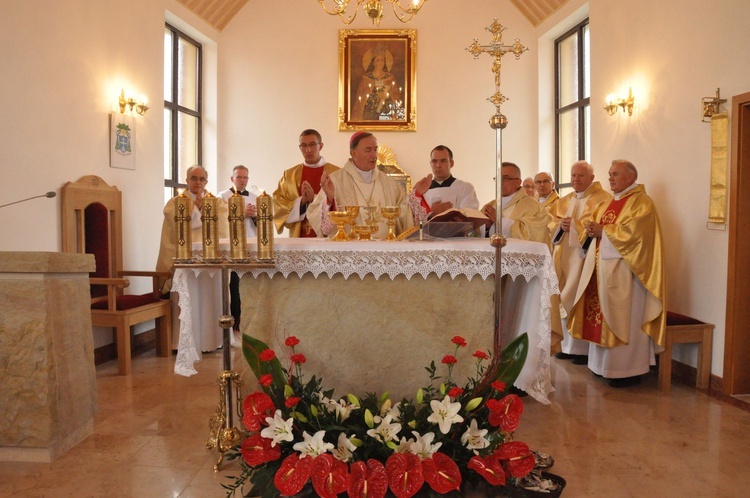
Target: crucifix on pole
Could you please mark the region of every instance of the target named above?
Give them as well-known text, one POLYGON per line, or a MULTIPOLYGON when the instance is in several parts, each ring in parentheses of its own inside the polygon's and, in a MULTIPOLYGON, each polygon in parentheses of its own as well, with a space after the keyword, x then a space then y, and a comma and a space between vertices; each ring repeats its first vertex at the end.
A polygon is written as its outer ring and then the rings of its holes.
POLYGON ((495 113, 489 120, 489 126, 496 131, 496 197, 496 218, 494 222, 495 231, 491 236, 491 243, 495 249, 495 256, 494 343, 495 351, 499 351, 501 346, 500 331, 502 295, 501 288, 501 248, 507 243, 502 233, 502 207, 501 203, 502 195, 502 131, 508 124, 507 117, 501 113, 501 105, 508 99, 500 91, 501 81, 502 57, 508 53, 513 53, 517 61, 527 49, 517 38, 513 45, 503 45, 502 34, 506 28, 495 19, 493 23, 485 29, 491 33, 492 40, 489 44, 481 45, 476 37, 473 42, 467 49, 476 59, 483 53, 489 54, 493 58, 492 71, 494 75, 495 93, 486 99, 496 107, 495 113))

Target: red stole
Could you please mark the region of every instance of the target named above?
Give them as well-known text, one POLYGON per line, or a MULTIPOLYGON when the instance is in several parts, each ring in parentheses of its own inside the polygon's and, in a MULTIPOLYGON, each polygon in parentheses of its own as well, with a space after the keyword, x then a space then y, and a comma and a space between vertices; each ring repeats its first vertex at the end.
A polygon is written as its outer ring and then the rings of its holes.
MULTIPOLYGON (((302 175, 301 176, 300 184, 298 188, 301 192, 301 184, 307 181, 312 187, 316 195, 318 193, 321 187, 320 185, 322 174, 325 170, 324 166, 314 168, 303 165, 302 175)), ((302 224, 300 233, 300 237, 316 237, 317 235, 309 223, 306 217, 302 220, 302 224)))
MULTIPOLYGON (((583 315, 582 338, 586 340, 597 344, 601 344, 601 339, 603 319, 598 291, 598 263, 585 290, 583 298, 584 302, 583 315)), ((603 225, 614 224, 628 199, 629 196, 618 200, 613 199, 601 217, 599 223, 603 225)), ((597 240, 596 250, 599 251, 599 245, 601 238, 597 240)))

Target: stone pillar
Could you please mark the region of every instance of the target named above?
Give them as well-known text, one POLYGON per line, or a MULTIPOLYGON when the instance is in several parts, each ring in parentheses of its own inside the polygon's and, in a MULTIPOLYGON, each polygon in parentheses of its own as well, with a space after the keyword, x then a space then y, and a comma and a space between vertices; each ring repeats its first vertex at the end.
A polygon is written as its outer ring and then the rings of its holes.
POLYGON ((44 252, 0 252, 0 461, 27 461, 50 462, 81 441, 93 432, 93 416, 97 409, 97 391, 90 306, 89 272, 95 269, 94 256, 85 254, 44 252))

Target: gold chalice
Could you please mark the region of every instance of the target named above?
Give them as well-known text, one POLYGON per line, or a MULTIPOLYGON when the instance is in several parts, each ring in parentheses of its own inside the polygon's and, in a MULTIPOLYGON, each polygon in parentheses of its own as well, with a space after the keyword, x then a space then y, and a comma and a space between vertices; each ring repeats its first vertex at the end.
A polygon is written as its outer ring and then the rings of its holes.
POLYGON ((328 214, 330 220, 337 224, 337 232, 332 240, 335 241, 345 241, 349 240, 349 238, 345 231, 345 224, 349 221, 350 217, 349 213, 346 211, 330 211, 328 214))
POLYGON ((356 227, 356 219, 359 213, 360 207, 357 205, 345 206, 345 209, 349 216, 348 225, 349 223, 350 229, 349 240, 356 240, 357 236, 356 227))
POLYGON ((381 208, 381 213, 383 217, 387 219, 388 232, 387 236, 385 240, 392 241, 397 240, 394 231, 395 220, 401 213, 401 206, 387 206, 381 208))
POLYGON ((378 206, 372 206, 369 205, 360 207, 364 210, 362 221, 366 224, 371 225, 376 225, 380 220, 380 214, 378 210, 378 206))
POLYGON ((372 234, 377 231, 377 225, 357 225, 354 227, 358 236, 358 240, 372 240, 371 237, 372 234))

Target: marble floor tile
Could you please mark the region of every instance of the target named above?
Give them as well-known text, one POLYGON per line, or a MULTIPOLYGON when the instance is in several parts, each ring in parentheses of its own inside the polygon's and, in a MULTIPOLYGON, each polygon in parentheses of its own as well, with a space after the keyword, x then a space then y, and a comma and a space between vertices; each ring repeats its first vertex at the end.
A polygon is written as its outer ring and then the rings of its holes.
MULTIPOLYGON (((552 358, 555 390, 546 406, 525 397, 525 408, 515 440, 527 442, 532 448, 552 455, 556 462, 552 470, 568 481, 563 496, 623 498, 703 496, 708 497, 730 497, 747 495, 742 490, 750 489, 750 471, 745 464, 750 454, 750 413, 677 382, 669 394, 658 391, 655 372, 647 375, 641 385, 616 390, 581 366, 552 358)), ((218 403, 217 377, 223 367, 222 354, 207 354, 196 366, 198 374, 189 378, 173 375, 174 358, 159 358, 151 351, 134 356, 132 376, 118 376, 116 361, 97 367, 99 406, 94 422, 94 433, 50 464, 0 462, 0 497, 76 497, 220 498, 227 495, 221 484, 240 472, 236 462, 226 462, 219 473, 212 471, 219 453, 204 446, 209 435, 208 422, 218 403)), ((244 370, 244 362, 237 348, 232 349, 236 371, 244 370)))

